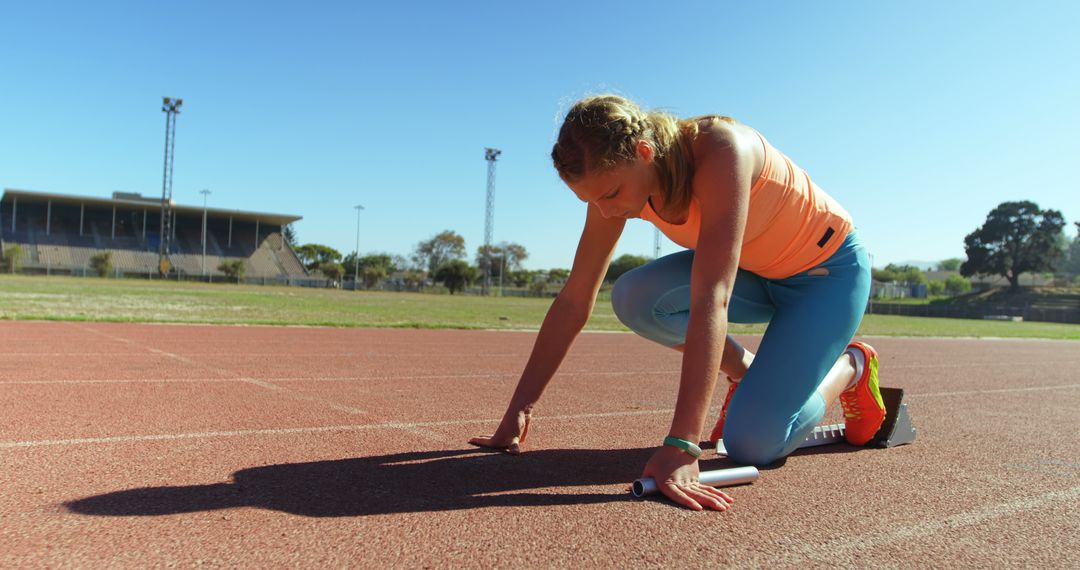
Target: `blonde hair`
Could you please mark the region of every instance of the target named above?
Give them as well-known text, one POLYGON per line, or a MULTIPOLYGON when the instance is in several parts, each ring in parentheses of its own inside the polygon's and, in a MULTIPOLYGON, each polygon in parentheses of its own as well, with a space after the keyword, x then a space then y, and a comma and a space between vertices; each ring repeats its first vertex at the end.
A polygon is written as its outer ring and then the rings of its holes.
POLYGON ((664 111, 644 111, 635 103, 619 95, 603 94, 582 99, 568 111, 551 154, 554 165, 563 181, 572 183, 594 171, 601 171, 634 162, 637 156, 636 148, 638 141, 646 141, 654 150, 654 164, 660 183, 666 211, 682 211, 689 205, 694 168, 692 144, 699 131, 699 121, 704 119, 734 122, 731 118, 715 115, 711 115, 683 120, 664 111))

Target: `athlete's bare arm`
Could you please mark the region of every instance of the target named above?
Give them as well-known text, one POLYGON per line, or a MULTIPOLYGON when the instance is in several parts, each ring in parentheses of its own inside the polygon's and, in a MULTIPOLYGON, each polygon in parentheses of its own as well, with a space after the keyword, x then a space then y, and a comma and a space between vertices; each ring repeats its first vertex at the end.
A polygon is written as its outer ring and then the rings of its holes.
MULTIPOLYGON (((676 409, 668 435, 694 442, 699 441, 718 374, 727 331, 727 310, 737 271, 748 207, 755 155, 735 129, 722 124, 702 133, 694 147, 696 160, 693 190, 701 205, 701 227, 691 274, 691 303, 676 409)), ((662 446, 647 463, 641 477, 654 477, 662 494, 677 503, 698 510, 706 507, 724 511, 730 502, 730 496, 698 482, 698 461, 674 447, 662 446)))
POLYGON ((620 218, 605 219, 595 205, 589 204, 585 223, 568 280, 548 311, 539 331, 532 352, 497 431, 492 435, 472 438, 469 442, 475 445, 504 449, 512 453, 519 453, 526 438, 532 409, 562 362, 574 340, 586 324, 592 312, 598 292, 619 238, 625 225, 625 220, 620 218))

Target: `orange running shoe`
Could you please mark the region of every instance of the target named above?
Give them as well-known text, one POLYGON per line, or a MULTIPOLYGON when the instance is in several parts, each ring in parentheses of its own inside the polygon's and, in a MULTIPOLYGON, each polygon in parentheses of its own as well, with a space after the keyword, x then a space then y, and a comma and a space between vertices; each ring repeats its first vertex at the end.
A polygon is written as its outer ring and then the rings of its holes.
POLYGON ((848 345, 848 351, 860 351, 863 357, 864 365, 860 375, 854 387, 841 393, 839 398, 844 412, 846 439, 852 445, 862 446, 871 440, 877 432, 885 419, 885 409, 880 392, 878 377, 878 357, 875 349, 869 345, 861 342, 854 342, 848 345))
POLYGON ((722 439, 723 433, 723 428, 728 407, 733 394, 738 384, 727 377, 728 386, 728 390, 716 424, 710 436, 709 440, 714 443, 722 439))

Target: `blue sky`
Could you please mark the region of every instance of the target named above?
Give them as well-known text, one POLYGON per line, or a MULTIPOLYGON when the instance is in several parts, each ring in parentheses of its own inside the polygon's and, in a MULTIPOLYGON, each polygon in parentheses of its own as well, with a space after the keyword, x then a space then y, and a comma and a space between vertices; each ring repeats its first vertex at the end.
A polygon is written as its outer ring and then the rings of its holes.
MULTIPOLYGON (((298 239, 352 251, 357 236, 355 203, 366 206, 360 217, 360 251, 408 254, 416 243, 448 228, 464 235, 471 257, 483 240, 486 177, 485 146, 503 150, 497 167, 495 241, 519 242, 530 251, 529 268, 569 267, 584 219, 584 207, 556 177, 548 156, 563 111, 580 96, 611 90, 681 115, 726 113, 758 129, 852 212, 877 264, 963 256, 963 239, 1001 201, 1027 199, 1080 221, 1080 184, 1074 172, 1080 153, 1080 34, 1077 2, 586 2, 500 3, 454 2, 44 2, 0 3, 4 43, 0 47, 0 187, 100 196, 119 190, 160 196, 164 132, 163 95, 185 99, 177 125, 174 196, 180 203, 201 204, 200 189, 209 188, 211 206, 299 214, 298 239)), ((652 226, 633 220, 617 252, 652 255, 652 226)), ((677 250, 665 239, 663 253, 677 250)))

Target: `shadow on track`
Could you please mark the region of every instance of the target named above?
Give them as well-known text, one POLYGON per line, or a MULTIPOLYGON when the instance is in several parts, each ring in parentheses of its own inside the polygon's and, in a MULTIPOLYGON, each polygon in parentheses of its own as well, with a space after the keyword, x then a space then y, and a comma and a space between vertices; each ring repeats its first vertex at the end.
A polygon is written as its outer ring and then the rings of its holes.
MULTIPOLYGON (((382 456, 258 467, 235 472, 231 483, 172 487, 152 487, 119 491, 68 502, 64 505, 74 513, 104 516, 152 516, 242 507, 255 507, 314 517, 338 517, 469 509, 487 507, 518 507, 600 503, 633 500, 627 491, 629 483, 636 478, 655 448, 609 449, 533 450, 518 456, 478 449, 415 452, 382 456), (618 484, 608 493, 566 493, 566 488, 618 484), (535 492, 553 488, 555 492, 535 492)), ((733 466, 724 459, 703 461, 703 470, 733 466)))

